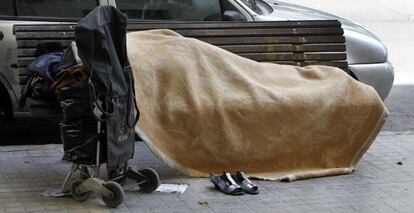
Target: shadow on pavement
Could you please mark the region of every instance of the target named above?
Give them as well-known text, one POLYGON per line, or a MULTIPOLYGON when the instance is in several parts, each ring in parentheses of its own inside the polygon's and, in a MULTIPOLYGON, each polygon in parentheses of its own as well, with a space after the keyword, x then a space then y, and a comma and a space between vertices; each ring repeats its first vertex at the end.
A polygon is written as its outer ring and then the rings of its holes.
POLYGON ((43 119, 21 118, 4 121, 0 122, 0 145, 34 145, 45 144, 60 143, 60 136, 58 123, 58 119, 43 119))
POLYGON ((392 90, 390 94, 385 101, 386 107, 387 105, 389 112, 390 110, 390 115, 384 126, 383 130, 387 131, 400 132, 414 131, 414 85, 395 85, 392 90))

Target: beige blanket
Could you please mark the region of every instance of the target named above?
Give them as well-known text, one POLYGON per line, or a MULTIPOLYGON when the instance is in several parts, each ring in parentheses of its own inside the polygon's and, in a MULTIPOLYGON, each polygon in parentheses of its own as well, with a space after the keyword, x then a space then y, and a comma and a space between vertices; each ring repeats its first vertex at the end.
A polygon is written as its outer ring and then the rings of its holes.
POLYGON ((356 81, 338 68, 319 66, 300 67, 257 62, 243 58, 219 48, 197 40, 183 37, 171 31, 165 30, 128 33, 128 53, 134 74, 136 97, 141 116, 136 129, 152 150, 168 164, 191 176, 206 176, 210 173, 241 170, 254 177, 272 180, 286 179, 290 180, 350 173, 375 138, 383 124, 387 111, 380 98, 372 87, 356 81))

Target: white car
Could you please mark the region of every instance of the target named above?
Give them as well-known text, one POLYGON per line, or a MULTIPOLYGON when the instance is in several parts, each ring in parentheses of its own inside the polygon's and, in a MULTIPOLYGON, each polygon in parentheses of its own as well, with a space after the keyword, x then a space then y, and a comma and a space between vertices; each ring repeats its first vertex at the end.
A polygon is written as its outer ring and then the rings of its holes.
POLYGON ((21 92, 17 63, 16 40, 13 31, 13 25, 18 24, 55 23, 74 23, 98 5, 113 5, 128 15, 129 20, 145 20, 149 19, 156 20, 184 20, 207 21, 269 21, 292 20, 324 20, 337 19, 342 23, 345 34, 349 69, 357 79, 374 87, 382 99, 386 98, 392 88, 394 76, 394 70, 388 59, 387 50, 383 43, 372 33, 351 21, 328 13, 294 4, 273 0, 81 0, 1 0, 0 5, 0 115, 23 117, 28 114, 17 107, 21 92))

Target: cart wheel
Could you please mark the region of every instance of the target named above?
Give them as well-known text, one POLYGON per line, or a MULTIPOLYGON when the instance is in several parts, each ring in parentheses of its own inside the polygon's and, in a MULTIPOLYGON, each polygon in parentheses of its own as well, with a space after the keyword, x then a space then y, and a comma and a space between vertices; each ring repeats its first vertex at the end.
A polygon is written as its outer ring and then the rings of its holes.
POLYGON ((104 184, 104 185, 108 190, 112 192, 114 196, 112 197, 108 197, 102 196, 102 199, 107 206, 111 208, 115 208, 122 204, 124 197, 124 191, 121 185, 113 181, 109 181, 104 184))
POLYGON ((86 201, 89 197, 91 193, 89 190, 89 192, 81 193, 83 194, 78 194, 76 189, 77 189, 78 186, 83 183, 84 180, 82 179, 76 179, 74 180, 73 180, 70 187, 70 191, 72 195, 73 199, 78 200, 76 201, 82 202, 86 201))
POLYGON ((151 193, 153 192, 159 187, 160 183, 160 179, 158 174, 154 169, 150 168, 145 168, 147 169, 140 170, 140 171, 147 179, 148 180, 141 184, 139 186, 141 190, 142 191, 146 193, 151 193))

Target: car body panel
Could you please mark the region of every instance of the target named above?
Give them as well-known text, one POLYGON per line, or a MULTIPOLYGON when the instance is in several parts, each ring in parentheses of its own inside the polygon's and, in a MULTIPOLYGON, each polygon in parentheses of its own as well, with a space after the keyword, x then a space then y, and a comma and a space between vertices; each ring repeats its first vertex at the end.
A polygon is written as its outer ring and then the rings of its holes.
POLYGON ((374 87, 377 91, 379 95, 384 100, 390 92, 392 88, 394 76, 394 68, 390 62, 383 62, 385 63, 362 64, 357 64, 349 65, 349 69, 354 73, 361 82, 365 83, 374 87))
MULTIPOLYGON (((4 38, 0 42, 0 83, 4 85, 8 92, 12 106, 14 115, 16 117, 25 117, 31 114, 23 110, 18 109, 18 101, 21 95, 21 89, 19 81, 19 73, 17 68, 13 65, 17 64, 17 44, 15 36, 13 32, 13 26, 16 24, 54 24, 73 23, 73 19, 62 18, 40 17, 24 17, 4 16, 0 16, 0 32, 4 34, 4 38)), ((108 0, 99 0, 96 2, 100 5, 108 5, 108 0)), ((1 102, 6 100, 0 100, 1 102)))
MULTIPOLYGON (((223 0, 232 4, 242 14, 246 17, 248 21, 272 21, 295 20, 322 20, 337 19, 342 23, 346 40, 347 51, 347 55, 349 66, 349 70, 353 72, 360 81, 372 85, 378 92, 383 100, 389 93, 393 83, 394 75, 394 70, 391 64, 388 60, 387 49, 383 44, 375 35, 356 23, 341 17, 322 11, 286 2, 274 0, 256 0, 268 4, 270 9, 261 15, 257 14, 245 5, 239 0, 223 0)), ((14 68, 13 64, 17 64, 17 55, 16 51, 17 45, 13 31, 13 25, 18 24, 67 23, 71 23, 66 20, 57 18, 29 17, 20 18, 12 17, 0 17, 0 31, 4 34, 4 38, 0 42, 0 82, 5 86, 9 93, 14 111, 16 116, 26 116, 27 112, 18 110, 17 103, 20 96, 19 74, 17 68, 14 68)), ((111 5, 116 6, 116 0, 99 0, 99 5, 111 5)))
POLYGON ((17 100, 20 96, 19 75, 17 68, 13 68, 11 64, 17 64, 17 53, 15 50, 17 49, 17 45, 15 37, 13 33, 13 25, 20 22, 12 21, 0 21, 0 30, 4 35, 4 39, 0 43, 0 49, 3 51, 0 51, 0 63, 1 61, 0 73, 1 79, 3 84, 9 92, 10 97, 13 109, 13 111, 17 112, 17 100))
POLYGON ((259 1, 263 1, 273 8, 272 10, 262 15, 258 14, 243 4, 240 0, 236 0, 238 4, 243 5, 243 8, 251 14, 255 21, 274 21, 297 20, 329 20, 336 19, 340 21, 344 30, 344 35, 346 40, 347 56, 347 60, 351 70, 360 81, 373 86, 383 100, 387 97, 392 87, 394 79, 394 69, 392 65, 388 60, 388 52, 386 47, 379 38, 369 31, 358 24, 342 17, 338 16, 322 11, 282 1, 272 0, 256 0, 259 1))
POLYGON ((9 92, 10 97, 14 113, 14 116, 18 117, 27 115, 27 112, 20 110, 18 110, 18 106, 17 102, 21 95, 21 89, 19 81, 19 73, 18 68, 12 65, 17 65, 17 50, 16 52, 17 46, 16 38, 13 32, 13 26, 17 24, 61 24, 74 23, 72 22, 57 22, 35 21, 13 20, 2 20, 0 23, 0 30, 4 35, 4 39, 0 43, 0 62, 0 80, 9 92))
POLYGON ((254 17, 254 12, 250 11, 249 10, 249 9, 244 6, 246 5, 241 4, 235 0, 226 0, 230 3, 236 8, 237 8, 240 13, 242 13, 242 14, 247 20, 248 21, 255 21, 253 15, 254 17))

